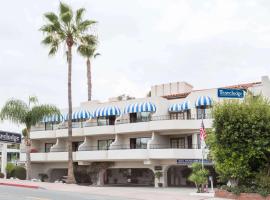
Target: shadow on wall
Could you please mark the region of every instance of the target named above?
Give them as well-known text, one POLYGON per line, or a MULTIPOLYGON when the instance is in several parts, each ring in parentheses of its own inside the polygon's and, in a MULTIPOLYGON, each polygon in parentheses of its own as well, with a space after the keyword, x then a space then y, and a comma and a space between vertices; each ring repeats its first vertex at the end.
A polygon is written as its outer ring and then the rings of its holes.
POLYGON ((58 180, 61 180, 63 176, 67 176, 68 172, 68 170, 66 169, 50 169, 48 173, 49 175, 49 182, 54 182, 58 180))

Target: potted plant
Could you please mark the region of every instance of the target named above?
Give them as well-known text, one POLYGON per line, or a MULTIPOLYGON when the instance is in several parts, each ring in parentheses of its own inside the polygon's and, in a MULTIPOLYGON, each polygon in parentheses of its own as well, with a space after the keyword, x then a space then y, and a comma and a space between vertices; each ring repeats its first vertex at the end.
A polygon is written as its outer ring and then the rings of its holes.
POLYGON ((155 174, 155 178, 158 179, 158 187, 162 187, 163 185, 164 184, 160 183, 160 179, 163 175, 164 174, 160 171, 156 171, 155 174))

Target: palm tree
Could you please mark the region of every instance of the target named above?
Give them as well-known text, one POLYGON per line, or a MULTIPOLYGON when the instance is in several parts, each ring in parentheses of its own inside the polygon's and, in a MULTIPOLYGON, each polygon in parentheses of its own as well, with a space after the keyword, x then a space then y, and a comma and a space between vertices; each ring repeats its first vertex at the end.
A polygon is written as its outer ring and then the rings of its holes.
POLYGON ((25 125, 25 129, 23 130, 23 134, 25 138, 26 154, 26 164, 27 180, 31 180, 31 161, 30 154, 31 142, 30 135, 31 127, 34 126, 41 121, 44 117, 49 116, 56 114, 56 115, 60 115, 60 111, 59 110, 56 106, 52 105, 45 104, 39 105, 38 103, 38 99, 35 97, 30 96, 32 97, 29 97, 28 104, 25 102, 21 100, 15 99, 8 100, 5 104, 1 110, 0 115, 1 120, 9 120, 15 123, 25 125))
POLYGON ((72 48, 78 44, 90 40, 89 35, 86 35, 86 33, 92 26, 97 21, 89 20, 84 20, 82 19, 85 9, 81 8, 76 11, 75 16, 73 16, 73 12, 70 6, 61 2, 60 1, 59 11, 58 15, 52 12, 45 13, 44 16, 47 22, 40 30, 45 34, 45 38, 42 41, 43 44, 49 46, 49 55, 55 55, 61 45, 67 48, 68 76, 68 138, 68 172, 67 183, 75 183, 74 171, 73 168, 72 145, 72 96, 71 85, 72 63, 72 48))
POLYGON ((92 36, 93 37, 89 36, 89 38, 90 40, 85 42, 85 43, 80 44, 77 49, 80 55, 86 58, 87 72, 87 76, 88 94, 88 101, 91 101, 92 93, 92 86, 91 69, 91 64, 90 60, 91 58, 95 58, 100 54, 96 52, 96 48, 97 42, 96 37, 92 36))

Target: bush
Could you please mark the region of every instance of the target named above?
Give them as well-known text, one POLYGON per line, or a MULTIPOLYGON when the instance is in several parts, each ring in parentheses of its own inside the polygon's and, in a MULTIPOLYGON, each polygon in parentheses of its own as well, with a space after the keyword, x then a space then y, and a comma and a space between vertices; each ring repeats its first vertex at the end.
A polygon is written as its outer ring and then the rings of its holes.
POLYGON ((164 174, 160 171, 156 171, 154 175, 155 175, 155 179, 156 177, 160 183, 160 179, 163 175, 164 174))
POLYGON ((12 177, 17 178, 21 180, 25 180, 26 178, 26 169, 23 167, 19 166, 15 166, 14 169, 11 174, 12 177))
POLYGON ((196 186, 197 190, 198 193, 203 192, 204 192, 204 185, 207 184, 208 180, 208 174, 209 174, 208 170, 204 169, 202 169, 202 167, 200 163, 193 163, 192 166, 192 173, 189 177, 188 180, 194 182, 196 186))
POLYGON ((13 177, 11 176, 12 174, 13 169, 14 171, 15 165, 13 163, 7 163, 6 169, 7 177, 8 178, 13 177))
POLYGON ((4 178, 6 176, 4 174, 0 172, 0 178, 4 178))

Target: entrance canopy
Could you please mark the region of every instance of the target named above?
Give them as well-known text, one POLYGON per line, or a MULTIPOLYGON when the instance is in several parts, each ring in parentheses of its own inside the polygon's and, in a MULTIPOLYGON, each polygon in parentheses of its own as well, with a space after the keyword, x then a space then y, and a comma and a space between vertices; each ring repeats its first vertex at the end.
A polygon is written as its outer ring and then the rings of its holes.
POLYGON ((21 143, 21 134, 17 133, 10 132, 4 131, 0 131, 0 144, 1 142, 6 143, 21 143))

